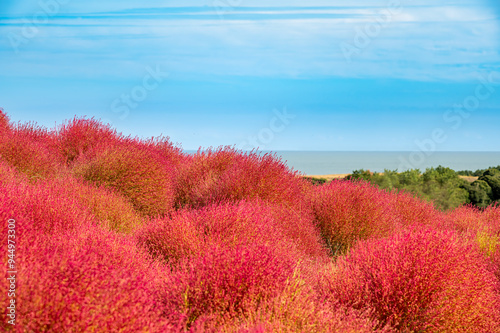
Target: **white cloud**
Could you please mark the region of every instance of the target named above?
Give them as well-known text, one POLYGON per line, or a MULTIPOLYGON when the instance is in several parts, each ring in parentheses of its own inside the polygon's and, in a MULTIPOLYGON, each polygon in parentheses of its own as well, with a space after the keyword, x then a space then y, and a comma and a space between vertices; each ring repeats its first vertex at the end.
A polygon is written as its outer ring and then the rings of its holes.
MULTIPOLYGON (((160 63, 176 75, 235 75, 296 77, 305 76, 386 77, 422 80, 462 80, 475 79, 475 72, 485 66, 498 66, 499 21, 486 6, 473 5, 466 1, 453 6, 446 2, 413 1, 411 7, 403 1, 402 12, 391 17, 391 22, 381 27, 376 35, 370 38, 366 47, 359 47, 351 62, 347 63, 340 47, 343 42, 354 46, 361 30, 379 25, 376 20, 381 10, 387 7, 388 1, 371 1, 357 2, 355 6, 347 1, 335 2, 339 9, 327 8, 308 9, 297 11, 290 8, 305 3, 296 1, 277 1, 272 4, 258 0, 242 0, 241 5, 269 8, 240 11, 236 8, 221 20, 210 6, 213 2, 193 1, 190 5, 205 6, 203 12, 193 11, 189 16, 163 15, 139 14, 130 15, 130 9, 159 5, 152 1, 126 1, 112 5, 103 1, 70 2, 66 8, 70 14, 52 18, 49 25, 41 25, 37 36, 21 47, 21 54, 14 56, 7 39, 0 40, 0 55, 9 61, 1 65, 4 75, 51 75, 116 78, 134 76, 146 65, 160 63), (103 17, 85 14, 112 10, 118 13, 103 17), (307 17, 308 14, 336 15, 330 17, 307 17), (249 17, 245 19, 231 15, 243 13, 249 17), (296 18, 296 12, 307 18, 296 18)), ((13 17, 0 31, 5 35, 10 32, 20 33, 22 19, 13 17)), ((315 1, 307 7, 332 5, 330 1, 315 1)), ((185 2, 171 1, 162 6, 185 6, 185 2)))

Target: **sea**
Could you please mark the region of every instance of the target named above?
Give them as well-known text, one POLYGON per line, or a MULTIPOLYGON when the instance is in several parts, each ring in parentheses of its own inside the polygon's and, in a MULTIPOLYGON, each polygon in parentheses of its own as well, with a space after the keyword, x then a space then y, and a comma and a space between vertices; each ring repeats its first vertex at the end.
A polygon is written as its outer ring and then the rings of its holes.
MULTIPOLYGON (((448 167, 456 171, 467 170, 473 171, 500 165, 500 152, 423 152, 419 151, 413 152, 363 152, 359 151, 353 152, 317 151, 263 151, 260 153, 273 153, 283 161, 288 167, 301 173, 307 175, 349 174, 353 171, 362 169, 374 172, 383 172, 387 169, 392 171, 396 170, 400 172, 411 169, 418 169, 423 172, 428 168, 440 166, 448 167)), ((188 153, 194 153, 194 151, 185 151, 188 153)))

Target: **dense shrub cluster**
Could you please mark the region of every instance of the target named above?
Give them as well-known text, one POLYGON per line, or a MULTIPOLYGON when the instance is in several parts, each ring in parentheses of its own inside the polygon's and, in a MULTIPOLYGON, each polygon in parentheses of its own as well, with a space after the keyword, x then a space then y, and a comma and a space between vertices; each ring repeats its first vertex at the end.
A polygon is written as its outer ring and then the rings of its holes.
POLYGON ((146 226, 138 230, 137 235, 138 242, 144 245, 154 257, 160 257, 171 263, 175 263, 184 258, 191 258, 203 256, 210 247, 217 247, 232 248, 257 244, 276 247, 282 250, 284 255, 293 255, 298 259, 314 261, 321 261, 326 259, 326 252, 319 239, 317 231, 314 227, 311 217, 303 217, 295 215, 293 211, 285 210, 261 201, 250 202, 242 201, 237 203, 227 203, 219 205, 213 205, 199 209, 183 210, 174 213, 172 217, 152 221, 146 226))
POLYGON ((97 153, 92 158, 83 157, 74 163, 72 170, 73 175, 96 185, 115 190, 129 199, 137 211, 147 216, 167 215, 173 209, 175 181, 171 166, 165 163, 155 152, 143 147, 127 144, 120 144, 97 153))
POLYGON ((47 130, 32 124, 22 124, 20 125, 11 125, 2 129, 0 124, 0 155, 2 160, 17 168, 21 172, 26 174, 30 179, 34 180, 55 175, 61 167, 58 162, 58 156, 51 143, 51 135, 47 130))
POLYGON ((297 172, 290 171, 283 162, 271 154, 264 154, 250 153, 244 154, 231 147, 224 147, 216 149, 209 149, 205 151, 198 151, 182 171, 179 177, 179 182, 177 206, 195 208, 205 206, 209 204, 257 198, 273 203, 282 205, 300 212, 303 204, 303 196, 309 185, 307 181, 297 176, 297 172))
MULTIPOLYGON (((188 155, 164 137, 145 139, 125 137, 94 119, 76 118, 54 129, 45 129, 32 124, 12 124, 0 109, 0 208, 2 276, 7 278, 8 260, 14 257, 8 245, 7 221, 15 219, 16 325, 10 325, 7 311, 0 312, 0 330, 8 332, 378 332, 500 332, 500 207, 491 205, 484 209, 466 205, 446 212, 435 209, 431 203, 404 192, 386 191, 363 181, 340 180, 312 185, 273 154, 243 153, 228 146, 188 155)), ((446 169, 437 169, 425 176, 428 184, 439 186, 455 179, 446 169)), ((0 304, 5 310, 11 299, 9 279, 1 278, 0 283, 0 304)), ((485 171, 481 179, 496 196, 495 171, 485 171)), ((403 175, 407 182, 418 182, 421 176, 409 173, 403 175)))
POLYGON ((363 182, 353 183, 349 181, 339 180, 341 181, 333 181, 327 185, 315 188, 315 190, 311 195, 311 206, 314 212, 317 224, 325 241, 333 255, 345 253, 353 244, 362 239, 367 239, 373 237, 383 237, 393 231, 398 222, 395 215, 391 214, 390 195, 379 190, 367 183, 363 182))
POLYGON ((322 292, 333 307, 341 305, 361 309, 372 309, 372 314, 380 323, 389 324, 399 331, 422 332, 491 332, 498 328, 498 309, 499 303, 498 282, 485 257, 480 253, 475 244, 468 244, 459 240, 457 235, 451 232, 424 228, 408 230, 385 239, 373 239, 358 243, 349 255, 338 260, 336 266, 325 277, 322 292))

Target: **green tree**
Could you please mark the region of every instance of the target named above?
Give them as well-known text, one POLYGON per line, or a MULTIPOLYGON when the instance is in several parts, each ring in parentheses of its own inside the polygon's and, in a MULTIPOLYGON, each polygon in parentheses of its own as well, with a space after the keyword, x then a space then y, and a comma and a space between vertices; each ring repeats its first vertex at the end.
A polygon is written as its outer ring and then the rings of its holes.
POLYGON ((491 198, 492 200, 496 200, 500 199, 500 173, 499 169, 491 168, 486 171, 483 174, 479 179, 480 180, 484 181, 490 186, 491 190, 491 198))
POLYGON ((475 205, 482 208, 486 207, 492 203, 492 196, 493 196, 491 188, 487 182, 483 180, 477 180, 468 186, 469 198, 470 202, 475 205))

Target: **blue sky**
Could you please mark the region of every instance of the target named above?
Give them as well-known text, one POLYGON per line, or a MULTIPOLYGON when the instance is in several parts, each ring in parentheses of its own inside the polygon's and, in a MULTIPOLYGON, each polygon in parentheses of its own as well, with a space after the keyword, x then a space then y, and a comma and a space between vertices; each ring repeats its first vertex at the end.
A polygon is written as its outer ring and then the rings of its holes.
POLYGON ((242 149, 260 148, 267 150, 412 151, 434 146, 436 151, 500 151, 500 6, 492 0, 447 0, 281 1, 246 0, 154 1, 85 1, 65 0, 9 1, 0 3, 0 106, 16 121, 35 121, 49 128, 76 115, 100 118, 124 133, 141 136, 167 135, 187 149, 233 144, 242 149))

